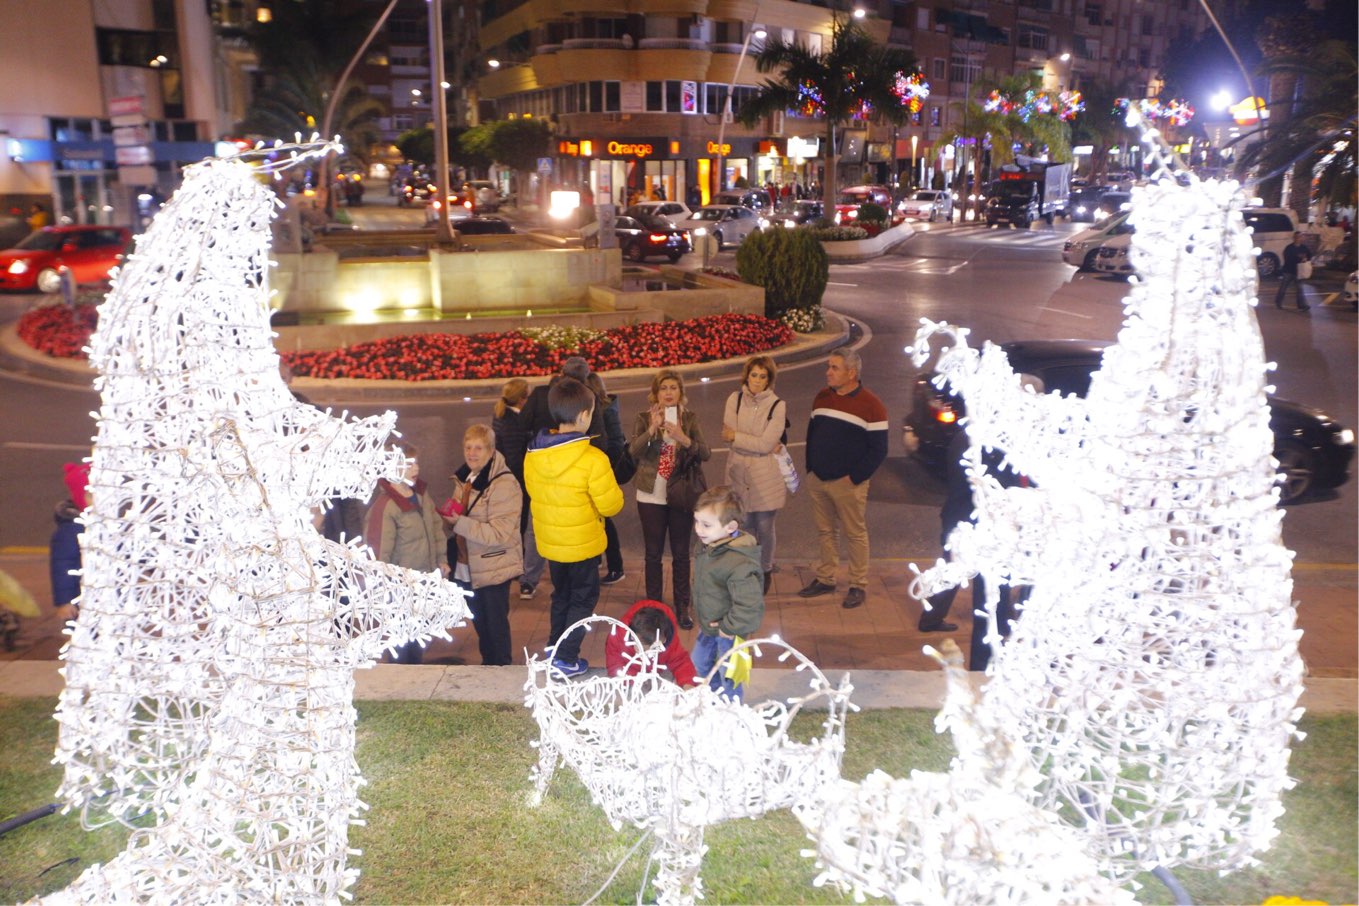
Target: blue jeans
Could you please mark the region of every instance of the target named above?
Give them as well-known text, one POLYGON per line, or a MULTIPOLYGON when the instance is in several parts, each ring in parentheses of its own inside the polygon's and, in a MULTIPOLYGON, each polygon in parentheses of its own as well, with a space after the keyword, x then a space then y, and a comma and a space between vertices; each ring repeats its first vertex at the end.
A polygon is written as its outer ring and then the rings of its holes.
MULTIPOLYGON (((717 635, 710 636, 700 631, 695 641, 691 658, 697 674, 701 678, 706 676, 721 657, 733 647, 735 640, 717 635)), ((743 702, 743 685, 737 685, 725 676, 725 666, 710 680, 710 686, 713 690, 743 702)))

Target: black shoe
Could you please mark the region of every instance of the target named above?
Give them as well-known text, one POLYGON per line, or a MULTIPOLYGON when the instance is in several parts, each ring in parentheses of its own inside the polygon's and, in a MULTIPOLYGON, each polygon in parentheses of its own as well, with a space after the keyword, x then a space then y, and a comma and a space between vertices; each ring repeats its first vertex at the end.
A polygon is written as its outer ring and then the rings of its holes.
POLYGON ((615 571, 609 571, 600 581, 600 585, 612 585, 624 579, 626 574, 622 569, 615 571))
POLYGON ((842 605, 842 609, 854 609, 864 605, 866 598, 864 589, 851 587, 848 591, 842 605))
POLYGON ((687 609, 679 613, 677 623, 682 630, 691 630, 695 627, 691 615, 687 609))
POLYGON ((528 583, 521 583, 520 588, 519 596, 521 600, 528 600, 533 598, 536 592, 536 585, 528 583))
POLYGON ((801 597, 808 598, 822 595, 835 591, 835 585, 823 583, 818 579, 815 578, 797 593, 801 597))
POLYGON ((923 633, 934 632, 952 632, 958 630, 958 624, 947 622, 940 622, 940 623, 928 625, 919 625, 919 631, 923 633))
POLYGON ((772 571, 763 572, 763 594, 768 595, 772 581, 772 571))

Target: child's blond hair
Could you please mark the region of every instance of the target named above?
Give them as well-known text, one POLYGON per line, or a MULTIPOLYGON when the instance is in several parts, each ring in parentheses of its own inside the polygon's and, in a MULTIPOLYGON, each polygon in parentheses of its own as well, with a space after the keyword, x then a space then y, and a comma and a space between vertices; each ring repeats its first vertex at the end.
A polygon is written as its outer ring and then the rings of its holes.
POLYGON ((711 488, 703 492, 696 501, 694 509, 696 513, 702 510, 709 509, 714 511, 721 526, 733 521, 740 524, 744 513, 744 507, 738 495, 728 486, 723 485, 711 488))

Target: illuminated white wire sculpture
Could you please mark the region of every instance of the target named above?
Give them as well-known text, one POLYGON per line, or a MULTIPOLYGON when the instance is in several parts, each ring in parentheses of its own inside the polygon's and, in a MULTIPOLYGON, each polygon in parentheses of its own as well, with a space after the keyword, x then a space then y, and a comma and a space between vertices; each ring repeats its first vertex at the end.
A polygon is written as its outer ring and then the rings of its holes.
POLYGON ((274 147, 275 164, 213 159, 186 169, 183 186, 150 225, 104 302, 89 351, 101 397, 84 524, 81 613, 66 647, 57 762, 65 769, 59 795, 87 826, 148 816, 112 863, 93 867, 52 899, 70 902, 331 902, 346 894, 358 872, 346 867, 349 827, 364 806, 356 796, 361 779, 354 755, 353 673, 397 643, 439 635, 470 616, 462 592, 436 574, 419 574, 376 561, 366 546, 328 543, 312 527, 312 510, 331 497, 367 496, 378 479, 400 480, 405 460, 384 448, 395 414, 359 420, 333 416, 293 399, 281 378, 269 324, 267 244, 275 200, 264 181, 293 160, 328 153, 335 145, 274 147))
POLYGON ((1254 311, 1257 281, 1252 245, 1240 212, 1245 200, 1237 185, 1172 172, 1154 129, 1146 133, 1158 178, 1133 192, 1131 256, 1139 276, 1117 344, 1109 348, 1084 400, 1025 387, 997 346, 970 349, 964 330, 925 321, 911 350, 918 368, 929 358, 932 337, 952 337, 935 366, 944 385, 965 398, 977 524, 961 526, 950 539, 952 562, 939 564, 915 581, 912 594, 922 599, 978 573, 987 577, 988 640, 997 643, 993 592, 999 582, 1033 587, 1011 636, 993 657, 983 704, 993 725, 1010 727, 1044 773, 1033 800, 1090 833, 1110 875, 1123 878, 1157 865, 1227 870, 1251 865, 1275 837, 1297 718, 1302 675, 1288 551, 1283 544, 1265 382, 1267 367, 1254 311), (1037 487, 1003 489, 980 468, 982 448, 995 448, 1037 487))
POLYGON ((815 857, 822 871, 813 884, 830 884, 852 893, 859 903, 867 896, 884 897, 897 904, 955 904, 959 906, 1050 904, 1133 903, 1133 897, 1099 872, 1099 861, 1085 850, 1086 838, 1028 799, 1040 776, 1023 748, 1005 730, 990 723, 988 713, 979 710, 956 643, 946 639, 940 653, 927 646, 925 651, 945 666, 948 692, 935 724, 939 732, 951 731, 957 753, 947 774, 913 771, 909 778, 893 778, 879 769, 857 784, 843 780, 825 785, 818 798, 793 807, 816 847, 803 855, 815 857))
MULTIPOLYGON (((661 905, 690 904, 702 896, 701 868, 706 826, 737 818, 753 818, 816 796, 819 789, 838 778, 844 746, 844 723, 852 687, 846 675, 836 687, 803 655, 777 638, 751 640, 734 647, 713 669, 723 671, 732 652, 748 651, 758 658, 764 648, 779 649, 778 661, 791 660, 810 677, 807 695, 749 706, 716 693, 706 683, 684 689, 661 677, 656 658, 633 633, 631 646, 641 668, 636 676, 564 678, 551 666, 551 651, 542 657, 528 656, 527 703, 540 729, 532 805, 540 804, 559 763, 574 770, 616 831, 627 823, 655 833, 656 895, 661 905), (789 724, 807 706, 824 707, 828 713, 819 737, 799 742, 789 737, 789 724)), ((632 632, 623 623, 598 615, 579 622, 574 627, 610 626, 610 631, 632 632)))

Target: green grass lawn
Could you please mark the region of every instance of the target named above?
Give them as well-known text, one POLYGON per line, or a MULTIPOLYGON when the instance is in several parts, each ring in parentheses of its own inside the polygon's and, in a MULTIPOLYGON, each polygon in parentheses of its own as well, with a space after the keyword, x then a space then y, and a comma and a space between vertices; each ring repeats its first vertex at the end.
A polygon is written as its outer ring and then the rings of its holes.
MULTIPOLYGON (((363 872, 354 892, 357 903, 580 903, 605 886, 598 903, 633 904, 647 864, 645 843, 605 888, 607 878, 640 836, 633 828, 614 833, 570 771, 560 770, 545 804, 535 811, 526 807, 536 727, 520 706, 422 702, 360 702, 358 759, 369 785, 360 794, 368 804, 367 826, 352 829, 351 844, 363 852, 350 862, 363 872)), ((1332 903, 1355 903, 1359 846, 1356 842, 1356 717, 1305 718, 1306 740, 1296 745, 1290 768, 1299 785, 1287 795, 1281 835, 1260 866, 1221 878, 1211 871, 1177 870, 1177 876, 1199 904, 1252 904, 1278 895, 1332 903)), ((807 843, 797 822, 785 812, 758 820, 729 823, 709 830, 703 876, 708 903, 846 903, 835 890, 813 888, 814 864, 799 854, 807 843)), ((114 828, 85 833, 74 815, 53 815, 0 837, 0 901, 14 902, 61 888, 91 863, 108 859, 121 850, 127 832, 114 828)), ((0 773, 0 821, 50 802, 60 774, 50 763, 56 736, 52 699, 0 699, 0 738, 6 742, 0 773)), ((952 752, 947 740, 934 735, 931 711, 882 710, 850 715, 843 775, 858 779, 876 767, 902 777, 911 770, 944 771, 952 752)), ((1171 901, 1165 887, 1148 876, 1138 898, 1147 903, 1171 901)), ((815 714, 799 718, 803 734, 815 731, 815 714)))

